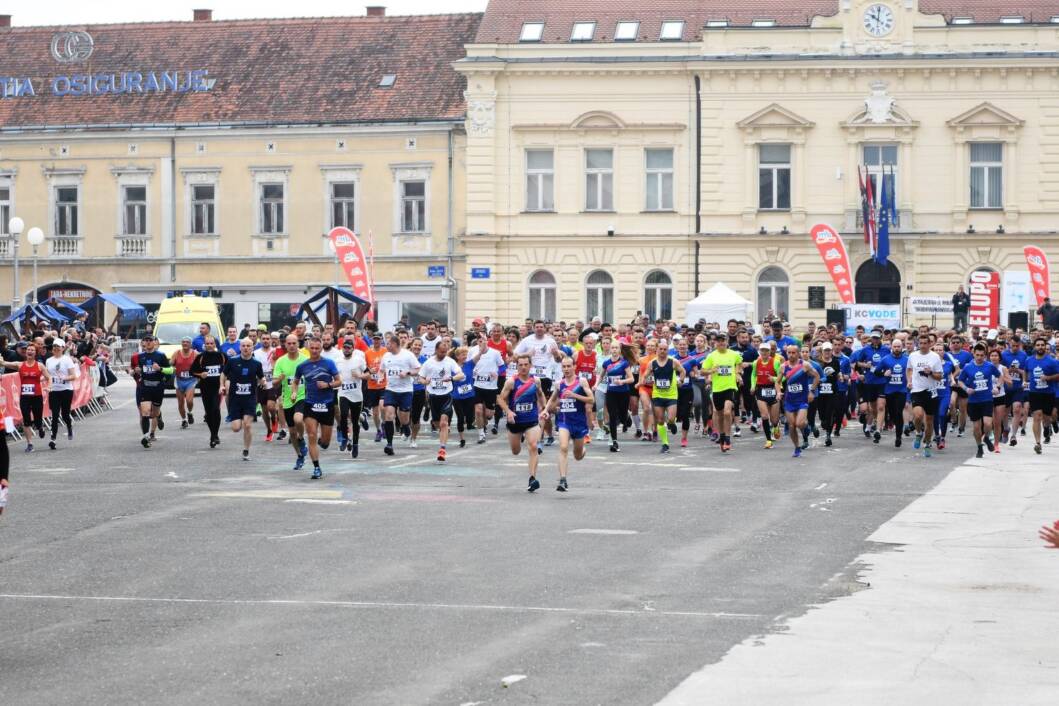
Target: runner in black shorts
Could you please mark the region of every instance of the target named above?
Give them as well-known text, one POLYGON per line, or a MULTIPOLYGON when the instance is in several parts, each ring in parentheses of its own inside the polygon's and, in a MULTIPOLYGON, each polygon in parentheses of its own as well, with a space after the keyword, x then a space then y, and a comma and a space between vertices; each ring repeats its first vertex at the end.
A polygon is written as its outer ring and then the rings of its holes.
POLYGON ((159 428, 158 419, 164 396, 164 376, 172 371, 167 355, 157 351, 158 340, 152 334, 142 338, 143 352, 139 353, 136 360, 137 364, 131 373, 137 382, 137 399, 140 412, 140 424, 142 435, 141 443, 144 448, 149 448, 155 436, 155 430, 159 428))

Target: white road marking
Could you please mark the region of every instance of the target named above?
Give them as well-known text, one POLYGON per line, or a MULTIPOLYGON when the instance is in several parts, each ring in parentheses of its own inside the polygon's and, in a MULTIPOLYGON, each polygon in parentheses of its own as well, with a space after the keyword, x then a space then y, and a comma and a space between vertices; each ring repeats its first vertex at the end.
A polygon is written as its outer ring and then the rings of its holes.
POLYGON ((180 477, 174 472, 169 472, 165 474, 165 477, 170 478, 176 479, 180 477))
POLYGON ((21 472, 42 473, 51 474, 62 474, 74 471, 74 468, 27 468, 20 471, 21 472))
POLYGON ((525 675, 510 675, 501 679, 501 683, 502 687, 507 688, 516 683, 526 679, 528 677, 525 675))
POLYGON ((816 491, 819 491, 826 487, 829 484, 825 482, 823 483, 813 489, 816 491))
POLYGON ((274 540, 283 540, 310 536, 330 532, 338 532, 353 531, 352 529, 344 528, 338 528, 334 529, 324 529, 307 532, 281 536, 269 536, 265 539, 274 540))
POLYGON ((330 499, 302 498, 294 498, 284 500, 285 503, 321 504, 330 505, 348 505, 355 504, 355 501, 348 500, 330 499))
POLYGON ((742 471, 738 468, 722 467, 706 467, 684 466, 676 467, 680 470, 685 470, 703 472, 732 473, 737 473, 742 471))
POLYGON ((306 606, 325 607, 478 611, 482 612, 549 613, 583 615, 688 617, 756 620, 770 616, 755 614, 724 612, 660 610, 651 611, 624 609, 556 607, 552 606, 517 606, 482 604, 460 604, 369 601, 335 601, 288 599, 225 599, 123 596, 90 596, 39 594, 0 594, 0 599, 52 601, 73 601, 127 603, 155 603, 236 606, 306 606))
POLYGON ((637 535, 639 531, 619 529, 599 529, 583 528, 568 531, 569 534, 609 535, 637 535))

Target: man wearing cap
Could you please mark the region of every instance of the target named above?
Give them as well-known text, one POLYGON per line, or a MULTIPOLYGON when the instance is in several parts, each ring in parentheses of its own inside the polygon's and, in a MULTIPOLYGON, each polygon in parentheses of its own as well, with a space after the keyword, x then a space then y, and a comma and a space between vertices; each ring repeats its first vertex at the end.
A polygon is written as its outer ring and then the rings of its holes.
POLYGON ((845 396, 839 385, 843 377, 841 365, 834 355, 834 348, 832 342, 826 341, 820 345, 818 362, 820 366, 820 382, 816 399, 821 425, 825 432, 825 446, 832 446, 832 434, 836 426, 840 426, 845 400, 845 396))
POLYGON ((869 344, 855 353, 852 360, 854 364, 863 374, 861 384, 861 421, 865 437, 872 437, 877 444, 881 438, 881 431, 885 426, 886 405, 885 390, 887 381, 886 377, 876 374, 875 369, 890 352, 889 348, 882 343, 882 333, 877 329, 873 329, 869 336, 869 344))
POLYGON ((163 428, 159 422, 160 412, 164 396, 164 379, 166 374, 171 374, 173 370, 166 355, 157 350, 158 340, 155 336, 148 334, 142 340, 143 351, 138 354, 132 372, 133 376, 137 383, 137 398, 140 412, 141 444, 144 448, 150 448, 155 437, 156 430, 163 428))
POLYGON ((777 319, 772 321, 770 325, 771 329, 771 335, 765 337, 765 341, 776 341, 777 350, 784 351, 786 347, 792 345, 800 347, 801 342, 793 337, 784 333, 784 324, 781 320, 777 319))
POLYGON ((191 336, 184 336, 181 341, 181 348, 173 354, 172 365, 174 372, 174 382, 179 414, 181 418, 181 429, 187 429, 194 421, 193 413, 195 389, 198 380, 191 372, 191 368, 198 354, 193 348, 191 336))

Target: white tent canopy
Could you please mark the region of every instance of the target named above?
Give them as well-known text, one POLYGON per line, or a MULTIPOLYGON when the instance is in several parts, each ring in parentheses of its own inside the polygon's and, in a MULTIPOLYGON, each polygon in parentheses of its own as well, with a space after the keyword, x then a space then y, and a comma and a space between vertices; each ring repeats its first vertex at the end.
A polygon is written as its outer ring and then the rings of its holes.
POLYGON ((747 321, 751 320, 752 306, 751 302, 742 297, 721 281, 708 290, 687 303, 685 320, 688 325, 693 325, 702 319, 708 322, 717 322, 723 324, 730 319, 734 319, 747 321))

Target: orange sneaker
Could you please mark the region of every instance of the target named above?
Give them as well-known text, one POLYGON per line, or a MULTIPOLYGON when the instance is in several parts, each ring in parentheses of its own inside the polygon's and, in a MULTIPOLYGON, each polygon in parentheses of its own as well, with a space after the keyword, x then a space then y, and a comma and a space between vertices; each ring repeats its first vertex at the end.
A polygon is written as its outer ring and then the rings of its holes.
POLYGON ((444 462, 446 459, 446 451, 444 448, 440 448, 437 455, 437 462, 444 462))

